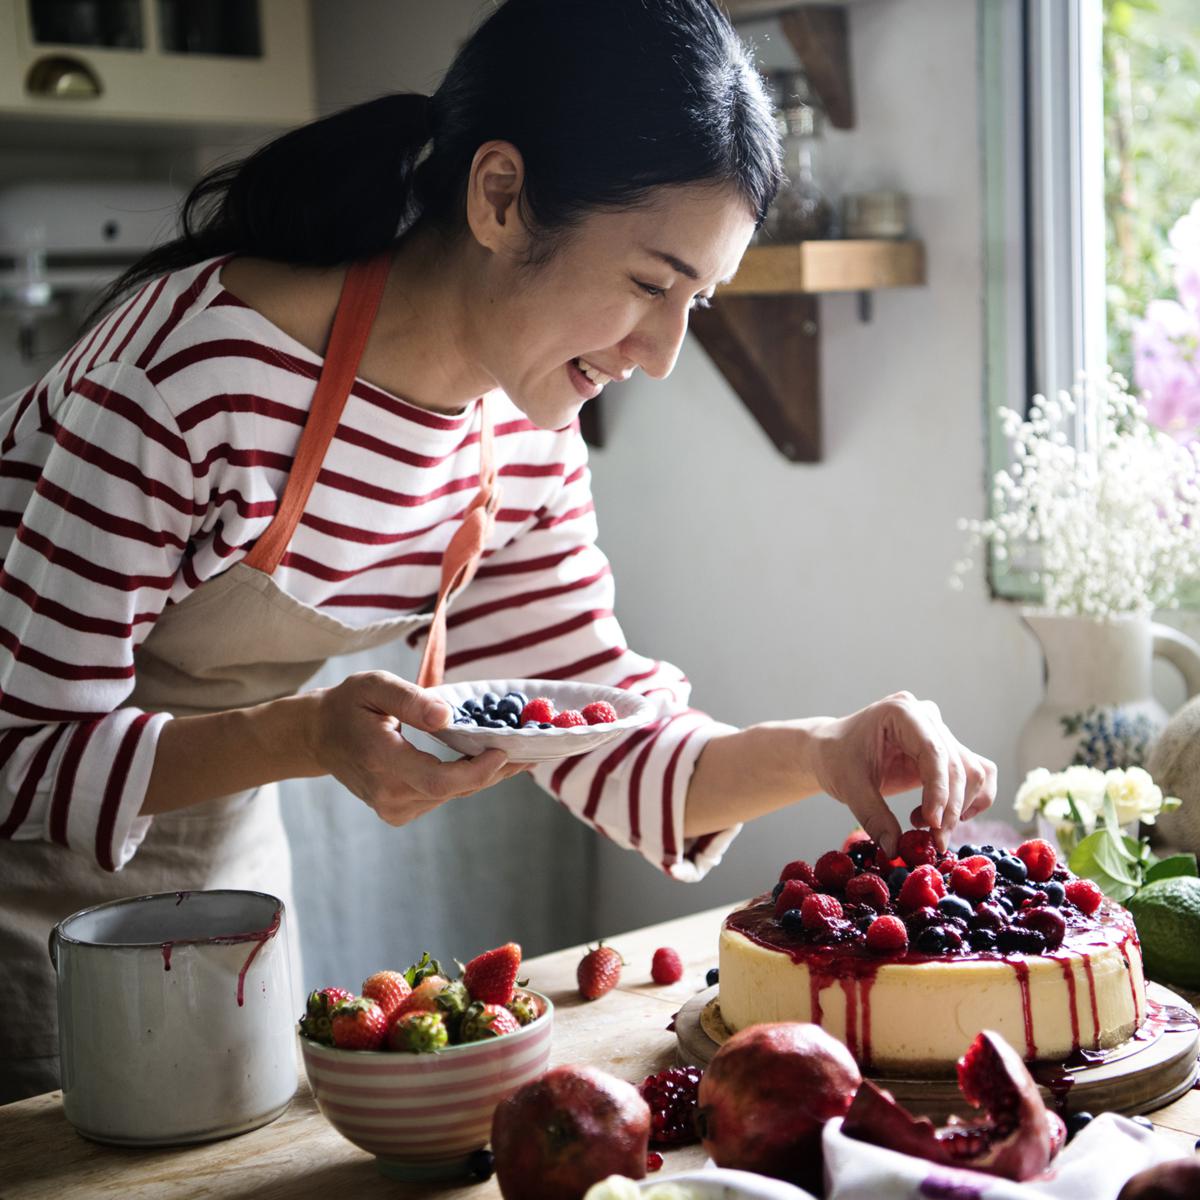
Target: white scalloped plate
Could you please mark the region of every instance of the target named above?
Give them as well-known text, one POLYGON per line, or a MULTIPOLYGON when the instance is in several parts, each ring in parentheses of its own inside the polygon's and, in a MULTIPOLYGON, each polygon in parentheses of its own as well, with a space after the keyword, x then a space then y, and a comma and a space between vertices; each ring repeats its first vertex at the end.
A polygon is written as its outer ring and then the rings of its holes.
POLYGON ((650 722, 656 711, 654 704, 634 692, 581 682, 529 679, 472 681, 444 684, 430 690, 457 707, 471 697, 479 699, 489 690, 500 696, 511 691, 522 691, 530 700, 543 696, 551 700, 556 710, 579 709, 594 701, 608 701, 616 711, 618 720, 605 724, 544 730, 535 728, 499 729, 465 725, 453 725, 428 735, 461 754, 473 757, 488 749, 500 749, 514 762, 531 762, 561 759, 589 751, 650 722))

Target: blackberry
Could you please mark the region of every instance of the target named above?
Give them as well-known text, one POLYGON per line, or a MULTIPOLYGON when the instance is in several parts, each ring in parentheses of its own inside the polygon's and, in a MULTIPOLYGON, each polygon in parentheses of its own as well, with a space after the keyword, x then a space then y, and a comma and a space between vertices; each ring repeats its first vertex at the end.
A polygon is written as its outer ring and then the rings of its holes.
POLYGON ((954 947, 951 934, 962 944, 957 934, 942 925, 930 925, 920 930, 915 939, 914 945, 916 950, 924 954, 939 955, 954 947))
POLYGON ((657 1146, 671 1146, 688 1144, 700 1140, 694 1124, 697 1107, 697 1098, 702 1072, 697 1066, 668 1068, 645 1078, 638 1089, 650 1108, 651 1114, 650 1144, 657 1146))
POLYGON ((715 967, 710 969, 709 969, 706 975, 706 985, 711 987, 719 982, 719 968, 715 967))
POLYGON ((997 873, 1005 879, 1013 883, 1022 884, 1026 881, 1028 872, 1026 866, 1022 860, 1014 855, 1003 855, 997 863, 997 873))
POLYGON ((1004 953, 1019 953, 1034 954, 1039 953, 1046 948, 1046 938, 1036 930, 1016 925, 1010 925, 997 932, 997 948, 1004 953))
POLYGON ((985 928, 976 928, 971 930, 968 936, 969 943, 972 949, 978 951, 989 951, 997 949, 997 931, 985 928))

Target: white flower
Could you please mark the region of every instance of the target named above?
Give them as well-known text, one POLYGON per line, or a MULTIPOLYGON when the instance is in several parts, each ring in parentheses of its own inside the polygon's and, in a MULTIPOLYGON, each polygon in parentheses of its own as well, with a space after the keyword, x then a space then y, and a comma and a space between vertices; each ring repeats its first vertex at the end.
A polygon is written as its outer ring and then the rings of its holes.
POLYGON ((1116 769, 1106 772, 1105 778, 1107 795, 1113 800, 1119 822, 1125 824, 1138 821, 1153 825, 1156 816, 1164 807, 1163 794, 1147 771, 1139 767, 1131 767, 1125 770, 1116 769))
POLYGON ((1053 793, 1052 775, 1046 768, 1035 768, 1029 772, 1016 794, 1015 803, 1016 815, 1023 821, 1029 821, 1042 805, 1053 793))

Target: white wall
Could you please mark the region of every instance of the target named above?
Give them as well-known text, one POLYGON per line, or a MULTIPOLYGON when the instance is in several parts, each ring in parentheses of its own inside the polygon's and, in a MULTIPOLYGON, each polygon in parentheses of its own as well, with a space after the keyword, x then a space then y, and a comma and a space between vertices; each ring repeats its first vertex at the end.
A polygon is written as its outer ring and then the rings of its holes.
MULTIPOLYGON (((614 563, 620 617, 633 646, 683 666, 695 684, 694 703, 738 725, 772 717, 844 713, 900 687, 936 700, 960 738, 998 762, 1004 797, 1011 796, 1016 729, 1037 700, 1041 670, 1034 645, 1008 607, 991 603, 980 580, 955 593, 946 584, 961 545, 955 518, 980 514, 984 503, 982 269, 976 6, 963 0, 860 0, 849 8, 858 127, 827 136, 821 165, 831 194, 874 186, 897 186, 911 194, 914 231, 928 246, 928 286, 875 294, 873 322, 859 323, 855 296, 830 296, 820 301, 826 459, 817 465, 792 465, 776 452, 696 341, 689 339, 668 381, 636 379, 608 401, 609 442, 592 456, 602 545, 614 563)), ((470 0, 438 4, 317 0, 315 41, 321 106, 351 102, 390 87, 431 91, 481 7, 470 0)), ((788 857, 822 852, 852 827, 848 812, 826 798, 816 798, 746 828, 720 868, 699 885, 672 884, 636 857, 603 843, 595 932, 610 932, 761 891, 788 857)), ((775 22, 744 25, 765 68, 793 61, 775 22)))

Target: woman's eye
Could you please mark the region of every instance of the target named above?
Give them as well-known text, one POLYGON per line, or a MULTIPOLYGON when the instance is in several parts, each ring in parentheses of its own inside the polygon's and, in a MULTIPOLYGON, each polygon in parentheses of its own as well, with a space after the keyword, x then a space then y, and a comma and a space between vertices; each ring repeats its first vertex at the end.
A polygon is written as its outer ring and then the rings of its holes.
MULTIPOLYGON (((665 289, 639 281, 635 280, 636 285, 653 298, 657 298, 665 294, 665 289)), ((691 309, 703 308, 706 309, 712 307, 710 300, 702 296, 695 296, 690 305, 691 309)))

